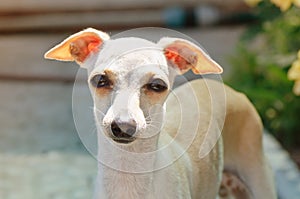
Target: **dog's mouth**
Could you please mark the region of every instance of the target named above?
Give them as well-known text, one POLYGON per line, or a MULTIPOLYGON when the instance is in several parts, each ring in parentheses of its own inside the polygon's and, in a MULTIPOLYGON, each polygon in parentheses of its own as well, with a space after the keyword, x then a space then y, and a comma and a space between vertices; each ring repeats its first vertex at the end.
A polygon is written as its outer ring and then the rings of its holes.
POLYGON ((134 137, 130 138, 122 138, 112 137, 112 140, 118 143, 123 144, 128 144, 134 141, 136 139, 134 137))

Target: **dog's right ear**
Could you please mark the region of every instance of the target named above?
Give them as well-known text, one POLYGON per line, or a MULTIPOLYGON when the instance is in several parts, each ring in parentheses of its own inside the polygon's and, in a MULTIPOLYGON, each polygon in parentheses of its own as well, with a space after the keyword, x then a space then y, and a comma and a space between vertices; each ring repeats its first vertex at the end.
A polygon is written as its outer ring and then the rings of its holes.
POLYGON ((223 71, 222 67, 216 62, 202 49, 195 44, 187 40, 179 38, 164 37, 158 42, 158 46, 163 47, 164 52, 165 56, 172 66, 179 70, 182 75, 189 70, 192 70, 196 74, 201 74, 199 75, 208 74, 221 74, 223 71))
POLYGON ((52 59, 62 61, 75 61, 80 65, 82 66, 82 63, 92 54, 99 51, 100 46, 102 45, 104 41, 109 39, 109 35, 101 31, 91 28, 87 29, 72 35, 63 41, 59 44, 48 51, 44 56, 47 59, 52 59))

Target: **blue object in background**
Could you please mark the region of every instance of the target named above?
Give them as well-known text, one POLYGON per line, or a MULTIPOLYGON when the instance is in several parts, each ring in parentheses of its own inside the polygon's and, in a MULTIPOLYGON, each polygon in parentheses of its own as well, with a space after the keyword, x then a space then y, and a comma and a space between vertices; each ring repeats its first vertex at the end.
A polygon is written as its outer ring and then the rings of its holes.
POLYGON ((175 7, 170 7, 165 9, 163 12, 163 19, 164 23, 167 27, 180 28, 184 27, 185 26, 186 16, 185 9, 179 6, 173 6, 175 7))

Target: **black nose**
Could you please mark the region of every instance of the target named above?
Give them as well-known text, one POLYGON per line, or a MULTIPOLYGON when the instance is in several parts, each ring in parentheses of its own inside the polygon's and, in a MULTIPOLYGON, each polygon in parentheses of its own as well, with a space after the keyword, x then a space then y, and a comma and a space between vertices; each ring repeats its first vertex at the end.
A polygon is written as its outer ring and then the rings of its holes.
POLYGON ((113 135, 117 138, 125 139, 132 138, 136 131, 136 123, 137 122, 133 121, 129 123, 125 122, 121 122, 113 121, 111 125, 111 130, 113 135))

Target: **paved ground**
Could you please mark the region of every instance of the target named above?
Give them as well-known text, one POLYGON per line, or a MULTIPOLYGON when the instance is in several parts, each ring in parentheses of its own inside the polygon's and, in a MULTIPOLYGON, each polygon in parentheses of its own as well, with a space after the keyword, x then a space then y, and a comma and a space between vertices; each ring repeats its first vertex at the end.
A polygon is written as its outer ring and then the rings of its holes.
POLYGON ((0 198, 3 199, 85 199, 92 198, 94 177, 94 173, 96 172, 96 161, 89 156, 85 155, 52 152, 45 154, 18 155, 4 154, 0 154, 0 198))

